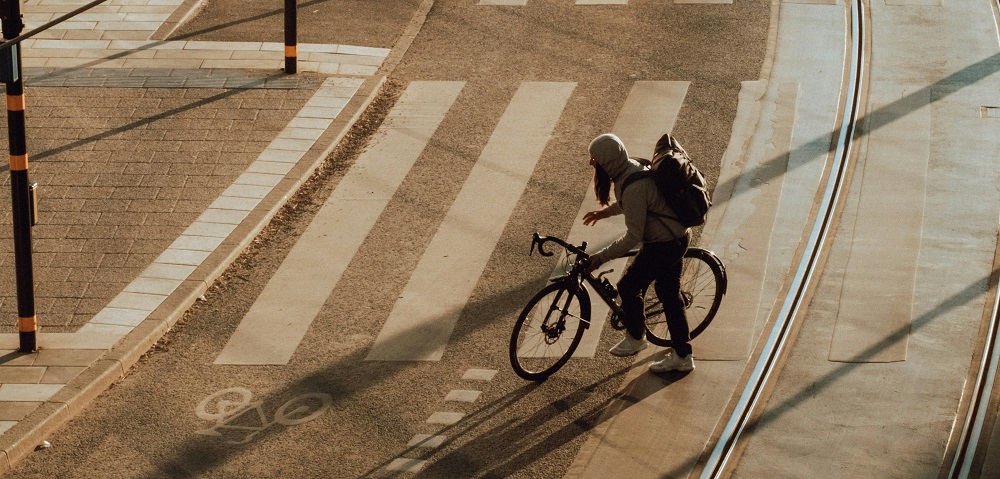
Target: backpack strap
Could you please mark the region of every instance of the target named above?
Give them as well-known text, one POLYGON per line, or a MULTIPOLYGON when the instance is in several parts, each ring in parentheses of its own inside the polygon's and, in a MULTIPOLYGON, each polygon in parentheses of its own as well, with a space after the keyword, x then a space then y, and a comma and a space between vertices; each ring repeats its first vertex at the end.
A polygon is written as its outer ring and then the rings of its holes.
POLYGON ((626 188, 635 182, 643 178, 652 177, 653 173, 651 170, 646 169, 634 173, 630 175, 623 181, 622 186, 622 191, 623 195, 626 188))
MULTIPOLYGON (((627 187, 639 180, 646 178, 652 178, 655 173, 653 170, 645 169, 630 175, 622 182, 622 196, 624 196, 624 192, 627 187)), ((660 218, 669 218, 679 222, 679 217, 674 215, 659 213, 647 209, 647 214, 660 218)), ((620 198, 618 203, 621 203, 620 198)))

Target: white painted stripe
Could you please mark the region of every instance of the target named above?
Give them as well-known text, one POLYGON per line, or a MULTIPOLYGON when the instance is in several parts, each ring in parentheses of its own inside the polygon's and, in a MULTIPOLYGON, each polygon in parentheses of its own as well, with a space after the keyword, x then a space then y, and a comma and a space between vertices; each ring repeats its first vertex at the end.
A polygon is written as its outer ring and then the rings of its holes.
POLYGON ((447 436, 441 435, 419 434, 415 434, 407 444, 407 447, 437 448, 443 445, 447 438, 447 436))
POLYGON ((425 467, 427 461, 425 460, 404 458, 395 458, 386 467, 387 471, 415 473, 418 472, 425 467))
POLYGON ((425 422, 429 424, 450 425, 457 423, 466 415, 460 412, 434 412, 425 422))
POLYGON ((461 379, 469 381, 491 381, 498 371, 497 370, 481 369, 468 369, 463 375, 461 379))
MULTIPOLYGON (((623 140, 630 155, 649 158, 659 137, 673 129, 690 82, 645 81, 634 84, 611 130, 623 140)), ((621 236, 625 230, 624 217, 620 215, 600 221, 592 226, 583 226, 583 217, 586 213, 600 208, 592 195, 593 187, 591 182, 567 240, 575 245, 587 240, 589 251, 593 253, 621 236)), ((594 357, 603 328, 611 309, 592 291, 591 333, 585 335, 573 357, 594 357)), ((615 270, 604 276, 615 285, 619 280, 628 261, 624 257, 608 262, 600 271, 615 270)), ((560 274, 561 270, 557 268, 553 275, 560 274)))
POLYGON ((267 285, 216 360, 215 364, 286 364, 372 227, 427 144, 464 85, 464 82, 412 82, 403 94, 380 128, 371 147, 362 154, 338 185, 267 285))
POLYGON ((571 83, 531 82, 521 84, 435 236, 426 250, 369 353, 367 360, 440 360, 461 312, 468 301, 509 218, 521 195, 575 85, 571 83))

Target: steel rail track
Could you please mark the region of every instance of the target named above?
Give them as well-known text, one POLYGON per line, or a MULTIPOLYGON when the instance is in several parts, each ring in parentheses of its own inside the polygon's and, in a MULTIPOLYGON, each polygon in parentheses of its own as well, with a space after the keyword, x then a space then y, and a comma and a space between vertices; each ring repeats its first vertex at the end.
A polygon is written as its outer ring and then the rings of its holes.
POLYGON ((833 220, 850 161, 860 107, 865 60, 865 49, 864 0, 851 0, 852 47, 846 101, 832 167, 820 206, 800 262, 780 311, 729 420, 725 426, 700 475, 701 479, 711 479, 723 477, 729 460, 758 403, 762 397, 763 390, 785 347, 788 337, 816 270, 833 220))
MULTIPOLYGON (((994 296, 990 322, 985 335, 984 348, 970 401, 970 405, 964 421, 955 454, 947 478, 966 479, 970 477, 979 443, 989 412, 989 401, 992 396, 1000 360, 1000 348, 997 343, 997 334, 1000 327, 1000 288, 998 288, 994 296)), ((993 4, 998 43, 1000 47, 1000 0, 993 4)))
POLYGON ((979 369, 972 392, 969 409, 963 424, 962 430, 948 477, 966 479, 970 476, 979 442, 988 414, 989 401, 994 388, 998 365, 1000 361, 1000 350, 997 346, 997 330, 1000 325, 1000 289, 998 289, 994 298, 990 324, 986 333, 984 352, 981 359, 979 369))

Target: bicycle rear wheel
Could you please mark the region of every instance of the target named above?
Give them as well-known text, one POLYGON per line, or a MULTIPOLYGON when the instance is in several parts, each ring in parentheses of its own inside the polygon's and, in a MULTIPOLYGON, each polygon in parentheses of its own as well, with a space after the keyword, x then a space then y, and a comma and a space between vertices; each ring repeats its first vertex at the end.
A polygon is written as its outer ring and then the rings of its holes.
MULTIPOLYGON (((705 330, 716 314, 727 286, 727 282, 724 269, 720 260, 710 251, 692 246, 686 252, 683 258, 680 293, 684 301, 686 317, 689 327, 689 338, 693 339, 705 330)), ((654 292, 655 281, 647 290, 644 297, 647 337, 650 342, 659 346, 670 346, 671 342, 662 305, 654 292)))
POLYGON ((584 323, 590 320, 590 304, 589 297, 582 289, 572 290, 564 283, 554 283, 545 287, 530 300, 522 311, 513 329, 509 347, 509 356, 514 371, 523 379, 535 381, 543 381, 565 364, 579 345, 585 330, 584 323))

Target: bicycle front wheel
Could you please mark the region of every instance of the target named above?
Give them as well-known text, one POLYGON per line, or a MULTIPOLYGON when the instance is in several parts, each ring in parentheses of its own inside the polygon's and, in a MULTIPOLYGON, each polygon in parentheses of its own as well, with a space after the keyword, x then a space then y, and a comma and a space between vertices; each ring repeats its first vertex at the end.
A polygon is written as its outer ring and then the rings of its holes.
MULTIPOLYGON (((693 339, 705 330, 716 314, 726 289, 726 277, 720 261, 710 251, 692 246, 686 252, 683 258, 680 288, 680 293, 685 305, 685 313, 689 328, 689 338, 693 339)), ((655 282, 647 290, 644 298, 647 334, 647 340, 659 346, 670 346, 671 342, 662 305, 655 293, 655 282)))
POLYGON ((543 381, 565 364, 577 348, 585 331, 584 322, 590 323, 590 305, 589 296, 581 289, 572 290, 566 283, 554 283, 545 287, 531 299, 522 311, 514 327, 510 341, 509 350, 510 361, 515 372, 525 380, 543 381))

